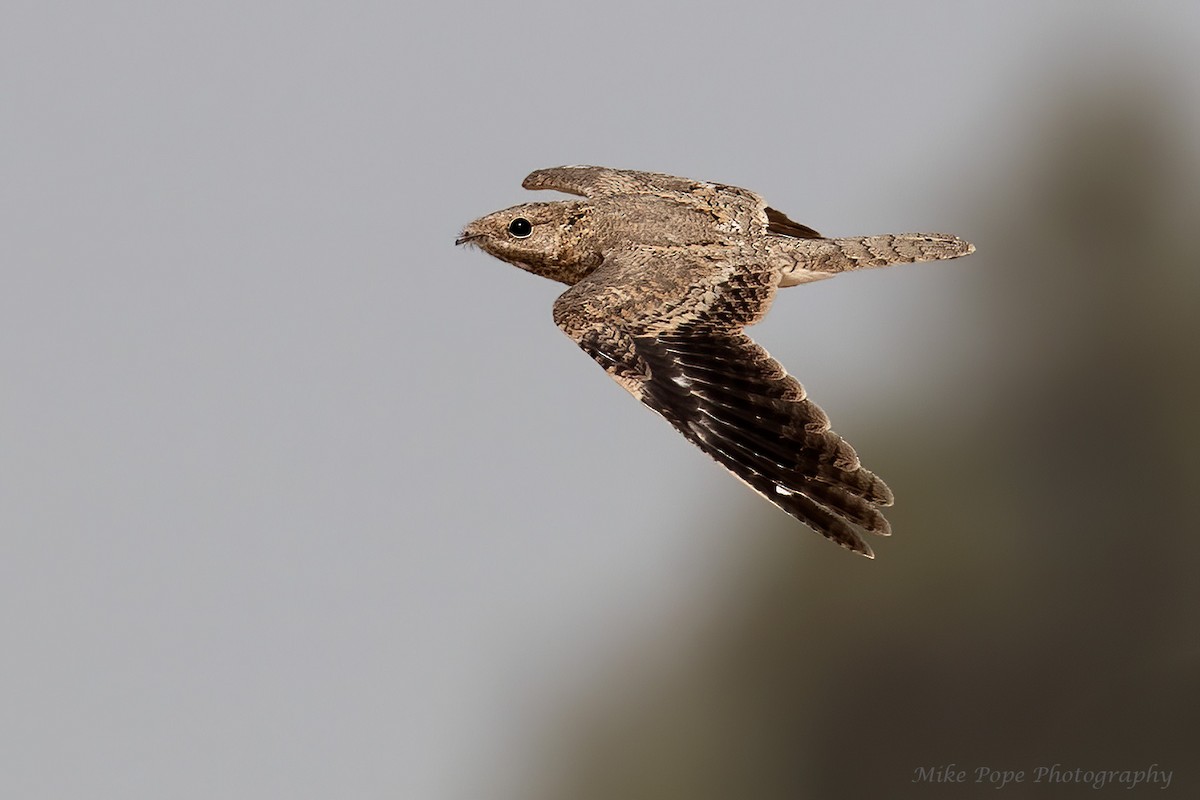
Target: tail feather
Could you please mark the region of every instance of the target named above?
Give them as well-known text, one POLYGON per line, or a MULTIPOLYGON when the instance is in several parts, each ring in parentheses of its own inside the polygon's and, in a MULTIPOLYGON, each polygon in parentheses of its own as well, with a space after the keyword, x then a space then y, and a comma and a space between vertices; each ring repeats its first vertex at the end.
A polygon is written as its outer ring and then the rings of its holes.
POLYGON ((971 243, 951 234, 929 233, 907 233, 815 240, 775 237, 770 246, 772 261, 778 264, 782 273, 781 286, 789 286, 829 277, 842 272, 866 268, 878 268, 895 264, 920 262, 955 258, 973 253, 975 249, 971 243))

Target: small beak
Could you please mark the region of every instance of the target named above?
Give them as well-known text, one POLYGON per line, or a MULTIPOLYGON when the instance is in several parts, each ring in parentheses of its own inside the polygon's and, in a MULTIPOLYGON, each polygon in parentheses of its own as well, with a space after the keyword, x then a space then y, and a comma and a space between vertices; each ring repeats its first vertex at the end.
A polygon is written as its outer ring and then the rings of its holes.
POLYGON ((455 241, 455 245, 458 246, 476 239, 481 238, 483 234, 473 230, 473 225, 467 225, 463 230, 459 237, 455 241))

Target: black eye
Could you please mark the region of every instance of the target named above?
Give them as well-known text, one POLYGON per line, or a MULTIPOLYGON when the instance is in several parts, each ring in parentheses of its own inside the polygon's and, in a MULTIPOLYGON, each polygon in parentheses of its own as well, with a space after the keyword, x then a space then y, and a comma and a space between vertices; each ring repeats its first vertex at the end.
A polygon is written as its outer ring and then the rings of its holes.
POLYGON ((531 223, 526 219, 522 217, 516 217, 508 224, 508 231, 514 238, 526 238, 531 234, 532 230, 531 223))

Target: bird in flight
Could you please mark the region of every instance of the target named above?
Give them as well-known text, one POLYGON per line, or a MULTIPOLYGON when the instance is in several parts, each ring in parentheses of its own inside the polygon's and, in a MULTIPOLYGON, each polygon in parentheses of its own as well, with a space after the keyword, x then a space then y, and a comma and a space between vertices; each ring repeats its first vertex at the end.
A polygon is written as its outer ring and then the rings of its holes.
POLYGON ((893 503, 893 494, 882 480, 862 466, 853 448, 831 429, 827 415, 809 399, 801 385, 743 331, 766 315, 777 289, 818 280, 851 270, 959 257, 973 252, 974 246, 953 235, 915 233, 829 239, 768 206, 759 195, 741 188, 654 173, 589 166, 564 166, 534 171, 523 182, 524 188, 558 190, 584 199, 521 204, 468 223, 455 244, 469 243, 504 261, 570 287, 554 303, 553 320, 624 389, 666 419, 680 433, 766 499, 835 543, 868 557, 874 556, 859 531, 888 536, 891 528, 880 509, 893 503))

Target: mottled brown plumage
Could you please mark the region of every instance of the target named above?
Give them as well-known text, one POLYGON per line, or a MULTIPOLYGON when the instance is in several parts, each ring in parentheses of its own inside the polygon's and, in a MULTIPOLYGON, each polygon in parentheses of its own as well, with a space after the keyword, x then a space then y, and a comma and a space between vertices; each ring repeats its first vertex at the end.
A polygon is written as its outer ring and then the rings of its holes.
POLYGON ((892 504, 893 496, 883 481, 861 466, 853 448, 830 429, 827 416, 807 398, 801 385, 742 331, 766 315, 777 288, 822 279, 847 270, 956 257, 973 252, 973 246, 957 237, 941 234, 908 234, 829 239, 767 206, 759 196, 744 189, 652 173, 583 166, 567 166, 535 171, 522 183, 528 189, 556 189, 585 199, 519 205, 470 222, 456 243, 473 243, 500 259, 570 286, 554 304, 554 321, 630 393, 668 420, 677 430, 765 498, 838 544, 869 557, 873 555, 858 530, 887 535, 891 529, 879 508, 892 504))

